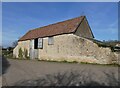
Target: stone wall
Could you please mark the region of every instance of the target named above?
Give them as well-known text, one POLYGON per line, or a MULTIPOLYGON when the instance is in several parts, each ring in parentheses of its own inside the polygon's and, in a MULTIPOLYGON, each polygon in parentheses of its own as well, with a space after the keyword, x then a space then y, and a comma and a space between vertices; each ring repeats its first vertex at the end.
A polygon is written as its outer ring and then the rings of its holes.
POLYGON ((120 52, 114 52, 114 53, 117 58, 113 58, 112 61, 112 63, 116 63, 120 65, 120 52))
POLYGON ((41 60, 49 60, 62 61, 66 60, 70 62, 74 61, 81 62, 97 63, 102 64, 110 64, 112 63, 112 59, 116 59, 117 58, 115 54, 112 51, 111 53, 111 49, 107 48, 98 47, 98 45, 87 39, 77 36, 73 34, 63 34, 65 35, 54 36, 54 45, 48 45, 48 39, 47 37, 43 39, 43 49, 39 49, 39 57, 37 57, 41 60))
MULTIPOLYGON (((98 47, 98 45, 89 40, 78 36, 73 34, 63 34, 65 35, 54 36, 54 44, 52 45, 48 45, 48 37, 44 38, 43 39, 43 49, 38 49, 38 59, 43 60, 61 61, 66 61, 71 62, 75 61, 80 62, 97 63, 102 64, 107 64, 116 63, 118 60, 118 54, 111 51, 111 49, 109 48, 98 47)), ((14 56, 18 58, 18 53, 20 46, 24 52, 24 49, 27 49, 28 51, 28 57, 29 55, 29 50, 30 44, 30 40, 26 40, 28 41, 20 41, 19 40, 18 45, 13 51, 14 56)))
POLYGON ((14 48, 13 52, 13 56, 16 58, 18 58, 19 51, 20 47, 24 53, 25 48, 28 52, 28 57, 29 55, 29 50, 30 44, 30 40, 25 40, 27 41, 19 41, 17 46, 14 48))

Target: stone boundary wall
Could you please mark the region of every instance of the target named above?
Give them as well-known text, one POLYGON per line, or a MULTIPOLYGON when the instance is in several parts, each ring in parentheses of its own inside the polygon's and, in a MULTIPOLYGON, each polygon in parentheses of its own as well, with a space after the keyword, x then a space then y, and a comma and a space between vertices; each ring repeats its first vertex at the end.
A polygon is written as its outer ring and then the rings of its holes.
MULTIPOLYGON (((118 63, 120 64, 120 62, 118 62, 118 60, 119 54, 111 51, 111 49, 109 48, 98 47, 98 45, 92 41, 78 36, 73 34, 64 34, 62 35, 54 36, 54 44, 52 45, 48 45, 48 37, 44 38, 43 39, 43 49, 38 49, 38 59, 40 60, 44 60, 59 61, 63 61, 74 62, 72 61, 81 62, 95 63, 102 64, 107 64, 118 63)), ((27 41, 22 41, 18 42, 18 45, 14 48, 13 53, 13 54, 17 59, 18 57, 19 49, 21 46, 22 50, 27 49, 28 51, 28 57, 29 55, 29 50, 30 44, 30 40, 25 40, 27 41)))
POLYGON ((98 47, 98 45, 87 39, 77 36, 73 34, 63 34, 65 35, 54 36, 54 45, 48 45, 48 39, 47 37, 43 39, 43 49, 39 49, 39 54, 38 58, 41 60, 46 60, 59 61, 63 61, 74 62, 72 61, 83 62, 93 63, 104 64, 111 64, 116 61, 117 61, 117 56, 112 52, 110 48, 108 48, 98 47))

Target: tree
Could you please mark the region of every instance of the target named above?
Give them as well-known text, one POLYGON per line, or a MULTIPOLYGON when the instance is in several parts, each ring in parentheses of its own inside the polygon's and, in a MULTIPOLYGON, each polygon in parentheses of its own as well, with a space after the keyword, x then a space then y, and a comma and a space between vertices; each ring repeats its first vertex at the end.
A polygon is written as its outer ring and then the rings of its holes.
POLYGON ((14 41, 12 45, 14 47, 16 47, 18 45, 18 41, 14 41))
POLYGON ((25 59, 28 59, 28 50, 26 49, 24 49, 24 55, 25 59))
POLYGON ((19 54, 18 55, 19 59, 22 59, 23 57, 23 53, 22 48, 19 48, 19 54))

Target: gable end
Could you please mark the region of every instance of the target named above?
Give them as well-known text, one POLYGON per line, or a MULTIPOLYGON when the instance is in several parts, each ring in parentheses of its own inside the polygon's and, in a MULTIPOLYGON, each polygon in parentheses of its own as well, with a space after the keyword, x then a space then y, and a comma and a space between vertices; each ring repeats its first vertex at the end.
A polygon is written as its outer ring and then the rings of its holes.
POLYGON ((85 16, 84 17, 83 19, 75 31, 74 34, 81 37, 90 38, 94 38, 94 36, 91 29, 85 16))

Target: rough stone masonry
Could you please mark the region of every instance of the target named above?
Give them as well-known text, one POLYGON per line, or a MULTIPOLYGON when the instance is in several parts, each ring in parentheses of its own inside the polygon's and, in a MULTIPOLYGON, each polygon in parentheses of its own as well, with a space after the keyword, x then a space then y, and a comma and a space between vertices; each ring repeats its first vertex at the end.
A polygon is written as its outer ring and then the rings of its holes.
MULTIPOLYGON (((107 64, 118 63, 118 54, 113 52, 112 52, 110 48, 106 48, 100 47, 95 43, 94 42, 89 40, 85 38, 80 37, 73 34, 64 34, 62 35, 54 36, 54 45, 49 45, 48 47, 48 37, 43 38, 43 49, 37 49, 38 51, 38 59, 41 60, 59 61, 63 61, 74 62, 72 61, 81 62, 95 63, 102 64, 107 64)), ((26 40, 28 41, 21 41, 17 43, 19 43, 17 47, 13 50, 16 55, 18 59, 18 51, 20 47, 21 47, 23 51, 25 47, 25 49, 29 50, 30 45, 29 47, 30 40, 26 40)), ((29 57, 29 54, 28 55, 29 57)))

